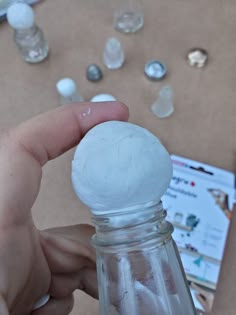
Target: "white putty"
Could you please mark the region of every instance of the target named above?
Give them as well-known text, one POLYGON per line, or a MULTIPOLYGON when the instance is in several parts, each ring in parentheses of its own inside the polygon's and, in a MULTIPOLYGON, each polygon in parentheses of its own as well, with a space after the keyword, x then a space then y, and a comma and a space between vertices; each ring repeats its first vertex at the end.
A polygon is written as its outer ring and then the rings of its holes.
POLYGON ((155 136, 145 129, 136 125, 124 122, 110 121, 96 126, 89 131, 77 147, 72 164, 72 182, 76 193, 83 203, 90 207, 94 214, 100 214, 124 211, 128 212, 137 208, 143 209, 158 203, 168 187, 170 181, 172 176, 172 163, 169 154, 160 142, 155 136))
POLYGON ((119 298, 123 300, 119 302, 120 310, 120 314, 123 315, 127 314, 127 310, 129 310, 129 315, 135 315, 138 313, 137 310, 137 304, 135 303, 136 299, 133 281, 130 262, 127 256, 123 255, 125 256, 120 258, 121 260, 118 265, 118 274, 119 278, 117 286, 118 286, 119 298))
POLYGON ((167 312, 164 309, 163 301, 161 301, 161 297, 152 292, 152 290, 144 285, 139 281, 135 280, 134 284, 134 288, 136 292, 136 294, 139 298, 139 303, 141 303, 142 307, 146 307, 146 311, 148 309, 149 314, 153 314, 170 315, 172 314, 167 312))

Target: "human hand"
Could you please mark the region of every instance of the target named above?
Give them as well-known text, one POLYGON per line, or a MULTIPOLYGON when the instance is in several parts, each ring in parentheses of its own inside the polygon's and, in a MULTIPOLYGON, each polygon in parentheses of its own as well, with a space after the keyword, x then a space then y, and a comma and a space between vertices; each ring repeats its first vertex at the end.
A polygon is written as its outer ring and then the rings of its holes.
POLYGON ((209 312, 213 309, 212 308, 214 300, 214 294, 211 292, 203 289, 199 286, 192 282, 191 287, 195 292, 196 299, 197 299, 204 309, 204 311, 208 313, 209 312))
POLYGON ((0 315, 54 315, 65 315, 69 313, 73 305, 72 293, 78 287, 93 296, 97 296, 96 279, 95 256, 90 244, 90 239, 94 231, 92 227, 85 225, 52 229, 44 231, 37 230, 32 219, 31 210, 39 191, 42 174, 42 167, 46 162, 55 158, 76 145, 88 130, 97 124, 110 120, 128 120, 128 111, 126 107, 116 102, 110 103, 85 103, 68 105, 38 116, 3 134, 0 139, 0 315), (52 297, 45 306, 35 311, 31 312, 36 301, 48 292, 52 297))
POLYGON ((230 220, 232 217, 232 213, 229 209, 228 202, 228 194, 227 194, 223 191, 220 189, 208 189, 208 190, 214 199, 216 203, 230 220))

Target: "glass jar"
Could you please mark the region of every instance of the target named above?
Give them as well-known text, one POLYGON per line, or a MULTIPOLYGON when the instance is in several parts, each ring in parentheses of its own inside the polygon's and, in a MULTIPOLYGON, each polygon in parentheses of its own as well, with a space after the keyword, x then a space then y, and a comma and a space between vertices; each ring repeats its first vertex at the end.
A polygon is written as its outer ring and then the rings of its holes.
POLYGON ((118 0, 113 15, 113 20, 114 28, 119 31, 123 33, 134 33, 136 32, 143 27, 144 22, 144 18, 141 0, 118 0))
POLYGON ((196 311, 194 307, 177 248, 172 238, 173 227, 169 222, 165 221, 166 213, 161 202, 158 205, 143 209, 127 210, 110 214, 96 215, 92 218, 96 228, 96 234, 93 238, 93 244, 96 249, 99 293, 100 315, 113 315, 117 314, 124 315, 196 315, 196 311))
POLYGON ((48 44, 44 37, 44 35, 42 31, 38 26, 35 25, 30 28, 22 30, 15 30, 14 33, 14 38, 15 42, 21 53, 23 58, 26 62, 33 63, 37 63, 43 61, 48 56, 49 50, 48 44))

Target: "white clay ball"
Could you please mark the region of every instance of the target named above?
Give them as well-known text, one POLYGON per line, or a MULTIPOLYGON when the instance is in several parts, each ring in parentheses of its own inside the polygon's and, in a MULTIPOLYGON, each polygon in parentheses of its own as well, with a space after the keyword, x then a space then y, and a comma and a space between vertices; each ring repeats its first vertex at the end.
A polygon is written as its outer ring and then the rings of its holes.
POLYGON ((21 30, 27 29, 33 26, 34 24, 35 17, 33 9, 28 5, 25 3, 15 3, 10 6, 7 11, 7 18, 8 22, 12 28, 16 29, 21 30))
POLYGON ((75 93, 76 93, 77 89, 76 84, 71 78, 64 78, 60 80, 57 83, 56 87, 59 94, 64 97, 69 97, 75 93))
POLYGON ((76 150, 72 164, 72 182, 77 195, 87 206, 91 208, 94 214, 100 214, 107 213, 126 208, 134 207, 142 205, 143 208, 157 204, 167 189, 172 176, 172 163, 169 154, 157 138, 147 130, 136 125, 124 122, 110 121, 96 126, 88 132, 78 146, 76 150))
POLYGON ((89 101, 94 102, 105 102, 112 101, 116 101, 116 98, 110 94, 99 94, 97 95, 96 95, 89 101))

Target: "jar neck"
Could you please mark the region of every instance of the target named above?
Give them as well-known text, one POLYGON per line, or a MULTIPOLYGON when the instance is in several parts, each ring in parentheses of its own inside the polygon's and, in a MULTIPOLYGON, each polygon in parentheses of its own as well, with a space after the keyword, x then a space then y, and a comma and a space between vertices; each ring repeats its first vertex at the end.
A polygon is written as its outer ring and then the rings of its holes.
POLYGON ((163 209, 162 202, 157 203, 159 204, 146 208, 138 207, 131 211, 121 210, 111 214, 95 215, 93 217, 93 223, 95 224, 96 234, 93 239, 93 243, 95 247, 117 245, 143 242, 146 240, 155 238, 156 243, 158 239, 161 244, 172 236, 173 228, 169 222, 165 221, 166 215, 166 210, 163 209))

